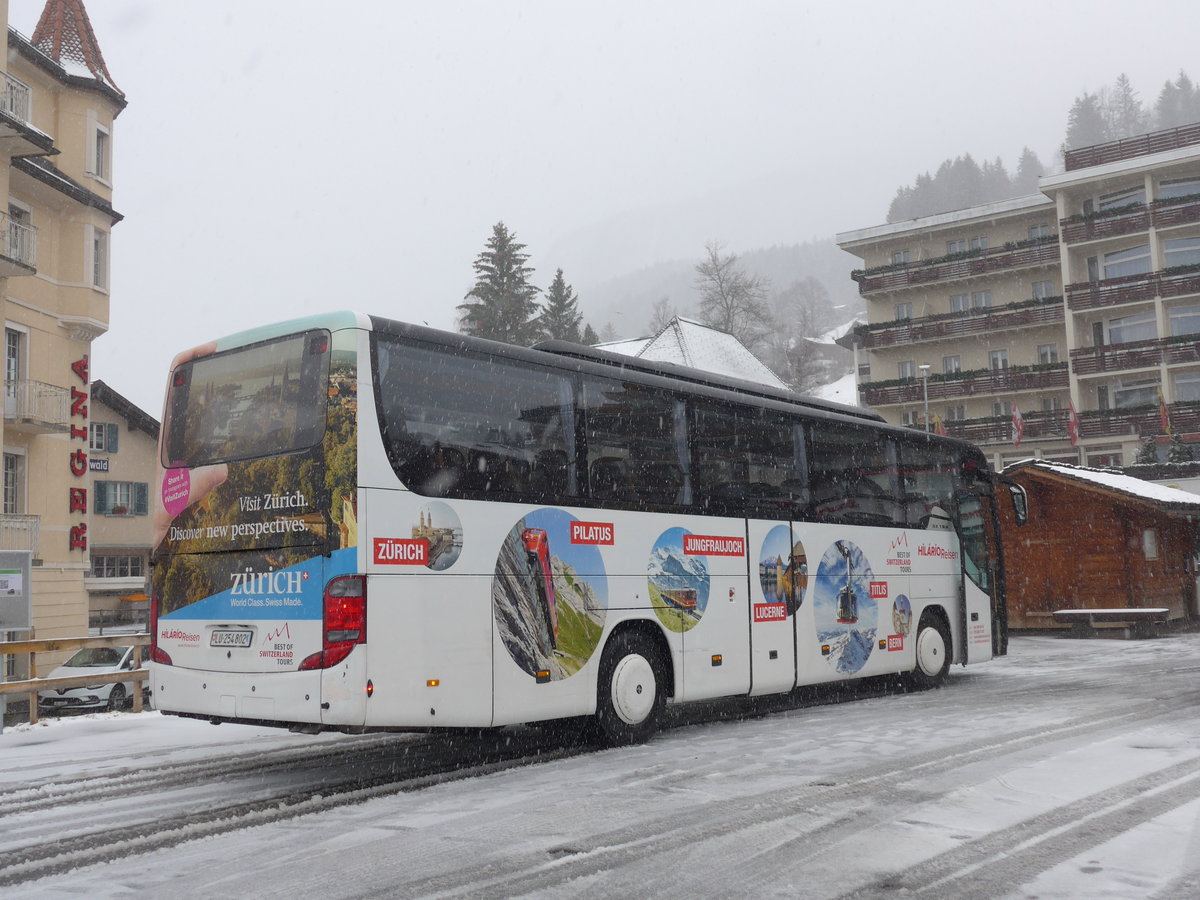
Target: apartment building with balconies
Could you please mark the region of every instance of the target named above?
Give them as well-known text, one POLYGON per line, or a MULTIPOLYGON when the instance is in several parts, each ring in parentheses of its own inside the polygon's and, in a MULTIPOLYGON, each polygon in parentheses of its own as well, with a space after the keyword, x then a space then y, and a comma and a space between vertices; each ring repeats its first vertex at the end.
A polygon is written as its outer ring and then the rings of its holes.
MULTIPOLYGON (((90 567, 92 507, 89 474, 89 398, 91 342, 109 328, 109 250, 111 229, 122 218, 112 207, 114 121, 127 103, 108 71, 81 0, 48 0, 31 39, 8 27, 8 52, 0 61, 5 88, 0 95, 0 191, 8 200, 0 209, 0 298, 4 319, 4 410, 0 426, 3 480, 0 489, 0 549, 29 551, 32 555, 33 622, 38 637, 79 636, 88 630, 88 598, 84 581, 90 567)), ((0 14, 7 29, 9 3, 0 0, 0 14)))
POLYGON ((1041 178, 1039 194, 841 234, 838 245, 862 259, 865 267, 852 273, 868 306, 868 322, 856 332, 860 402, 881 412, 890 421, 919 428, 937 428, 980 444, 999 467, 1028 456, 1094 465, 1128 465, 1147 436, 1167 442, 1166 418, 1173 433, 1200 433, 1200 125, 1068 153, 1065 173, 1041 178))

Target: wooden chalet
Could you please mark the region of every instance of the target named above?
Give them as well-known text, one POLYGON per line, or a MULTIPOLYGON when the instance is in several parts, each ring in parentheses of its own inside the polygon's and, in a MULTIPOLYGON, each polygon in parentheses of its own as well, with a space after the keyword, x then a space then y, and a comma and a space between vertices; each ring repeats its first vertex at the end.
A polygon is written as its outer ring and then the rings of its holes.
POLYGON ((1004 470, 1029 493, 1029 522, 1016 528, 1009 503, 999 503, 1010 628, 1017 629, 1139 624, 1197 617, 1197 534, 1200 527, 1200 495, 1107 471, 1028 459, 1004 470))

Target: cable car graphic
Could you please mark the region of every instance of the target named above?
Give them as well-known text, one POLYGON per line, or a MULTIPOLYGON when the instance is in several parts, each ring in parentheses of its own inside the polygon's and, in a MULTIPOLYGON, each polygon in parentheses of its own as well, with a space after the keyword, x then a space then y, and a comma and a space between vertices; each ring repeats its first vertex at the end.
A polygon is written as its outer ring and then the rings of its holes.
POLYGON ((538 605, 542 613, 542 621, 544 636, 549 651, 556 650, 556 636, 558 632, 558 622, 553 574, 550 560, 548 535, 544 529, 528 528, 523 531, 522 536, 528 567, 537 585, 538 605))
POLYGON ((840 540, 835 542, 835 546, 846 562, 846 583, 839 591, 837 597, 837 617, 836 621, 840 624, 852 625, 858 623, 857 597, 851 585, 851 566, 850 559, 851 551, 845 542, 840 540))

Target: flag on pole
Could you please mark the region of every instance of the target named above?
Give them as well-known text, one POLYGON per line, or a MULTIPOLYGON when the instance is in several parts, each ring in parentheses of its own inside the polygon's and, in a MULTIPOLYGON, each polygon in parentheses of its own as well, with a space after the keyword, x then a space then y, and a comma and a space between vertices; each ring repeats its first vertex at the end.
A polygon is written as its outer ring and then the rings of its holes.
POLYGON ((948 433, 946 426, 937 414, 935 412, 934 417, 935 433, 941 436, 946 436, 948 433))
POLYGON ((1018 403, 1014 403, 1012 417, 1012 434, 1014 446, 1019 447, 1023 438, 1024 422, 1018 403))
POLYGON ((1076 446, 1079 440, 1080 434, 1080 421, 1072 402, 1069 398, 1068 405, 1067 427, 1072 447, 1076 446))
POLYGON ((1169 412, 1165 403, 1160 386, 1157 390, 1157 395, 1159 410, 1160 423, 1164 433, 1171 435, 1169 412))

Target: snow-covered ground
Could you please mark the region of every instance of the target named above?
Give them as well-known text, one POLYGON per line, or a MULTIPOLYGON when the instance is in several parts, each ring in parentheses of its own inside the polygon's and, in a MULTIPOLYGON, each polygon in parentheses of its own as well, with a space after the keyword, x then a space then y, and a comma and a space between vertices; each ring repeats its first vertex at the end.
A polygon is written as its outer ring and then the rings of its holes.
MULTIPOLYGON (((130 845, 127 857, 0 889, 13 897, 663 896, 1127 898, 1200 896, 1200 635, 1185 634, 1140 641, 1016 637, 1008 658, 954 671, 946 688, 921 694, 872 693, 851 702, 807 703, 748 718, 713 718, 672 727, 646 746, 599 752, 570 752, 464 779, 378 792, 372 799, 204 836, 145 854, 130 845)), ((146 713, 91 715, 10 728, 0 738, 0 879, 14 851, 40 829, 60 828, 64 841, 92 821, 150 821, 180 802, 275 787, 262 771, 248 784, 213 774, 170 789, 140 783, 138 772, 189 771, 201 761, 238 763, 318 750, 330 754, 308 773, 284 780, 291 791, 331 767, 351 766, 370 754, 450 751, 450 737, 300 736, 272 730, 184 721, 146 713), (55 799, 41 812, 11 812, 19 803, 55 799)))

